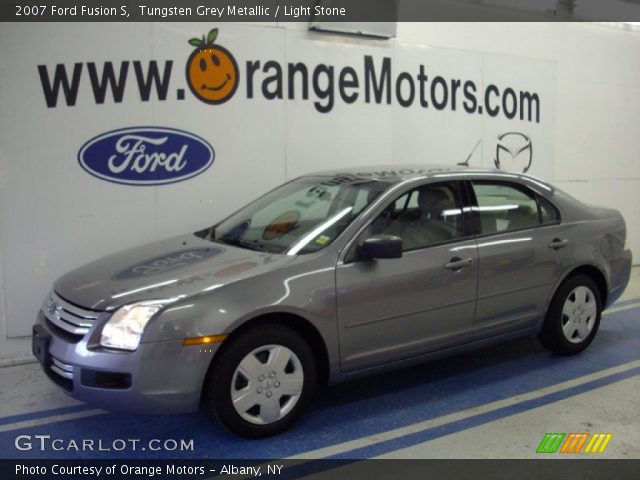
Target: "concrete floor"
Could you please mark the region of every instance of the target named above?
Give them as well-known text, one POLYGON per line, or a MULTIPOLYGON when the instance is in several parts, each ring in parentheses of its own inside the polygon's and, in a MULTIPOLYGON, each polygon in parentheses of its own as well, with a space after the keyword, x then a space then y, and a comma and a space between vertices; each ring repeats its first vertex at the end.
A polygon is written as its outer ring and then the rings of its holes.
MULTIPOLYGON (((634 268, 630 285, 624 295, 604 316, 598 337, 586 352, 574 357, 555 357, 539 346, 535 339, 528 339, 404 370, 323 389, 311 409, 292 430, 274 439, 247 441, 231 436, 201 414, 173 416, 144 416, 107 413, 71 399, 46 378, 36 363, 0 368, 0 458, 108 458, 113 454, 96 452, 18 452, 14 446, 15 436, 22 434, 46 434, 65 439, 89 438, 110 440, 116 438, 186 438, 195 440, 195 450, 187 452, 127 452, 127 458, 259 458, 540 458, 567 458, 566 454, 537 454, 535 450, 546 432, 592 432, 613 433, 613 438, 601 458, 640 458, 640 313, 640 268, 634 268)), ((590 455, 583 453, 572 457, 584 458, 590 455)))

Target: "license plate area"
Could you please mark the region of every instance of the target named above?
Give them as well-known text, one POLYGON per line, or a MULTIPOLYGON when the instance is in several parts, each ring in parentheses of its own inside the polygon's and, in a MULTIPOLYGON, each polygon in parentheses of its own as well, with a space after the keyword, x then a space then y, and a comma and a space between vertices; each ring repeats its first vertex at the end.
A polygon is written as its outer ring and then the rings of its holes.
POLYGON ((41 325, 34 325, 32 333, 32 352, 42 366, 46 368, 50 365, 49 344, 50 344, 51 336, 41 325))

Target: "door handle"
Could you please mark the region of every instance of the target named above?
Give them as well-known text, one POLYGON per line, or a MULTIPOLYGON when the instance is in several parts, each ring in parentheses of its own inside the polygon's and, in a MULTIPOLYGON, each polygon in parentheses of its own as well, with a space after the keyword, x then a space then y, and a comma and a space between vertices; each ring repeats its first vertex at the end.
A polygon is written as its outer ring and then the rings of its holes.
POLYGON ((470 266, 473 262, 473 258, 467 258, 453 257, 449 262, 444 265, 444 268, 453 271, 457 271, 465 267, 470 266))
POLYGON ((556 238, 551 241, 548 246, 552 249, 557 250, 562 248, 568 246, 570 242, 569 241, 568 239, 560 239, 556 238))

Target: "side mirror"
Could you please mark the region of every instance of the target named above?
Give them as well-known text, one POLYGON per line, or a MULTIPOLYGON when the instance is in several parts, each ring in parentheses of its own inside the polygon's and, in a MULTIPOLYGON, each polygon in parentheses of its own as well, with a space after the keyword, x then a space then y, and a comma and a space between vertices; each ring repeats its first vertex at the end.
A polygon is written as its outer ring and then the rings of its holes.
POLYGON ((369 259, 385 259, 398 258, 402 257, 403 246, 402 245, 402 239, 396 236, 380 234, 380 235, 371 236, 366 239, 359 248, 359 251, 362 256, 369 259))

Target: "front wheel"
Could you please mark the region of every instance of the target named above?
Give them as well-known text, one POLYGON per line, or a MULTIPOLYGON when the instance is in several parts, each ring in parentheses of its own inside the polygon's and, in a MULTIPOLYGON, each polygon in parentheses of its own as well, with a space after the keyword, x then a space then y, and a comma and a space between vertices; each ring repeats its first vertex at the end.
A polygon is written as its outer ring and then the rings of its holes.
POLYGON ((280 325, 270 324, 251 329, 230 340, 219 353, 205 387, 205 404, 225 427, 237 435, 249 438, 260 438, 280 433, 291 426, 299 416, 312 395, 315 388, 317 377, 315 360, 312 351, 304 339, 296 331, 280 325))
POLYGON ((539 336, 541 343, 551 351, 561 354, 576 354, 588 347, 595 337, 600 323, 602 307, 599 289, 595 283, 590 277, 583 275, 577 275, 570 278, 560 286, 550 305, 548 313, 539 336))

